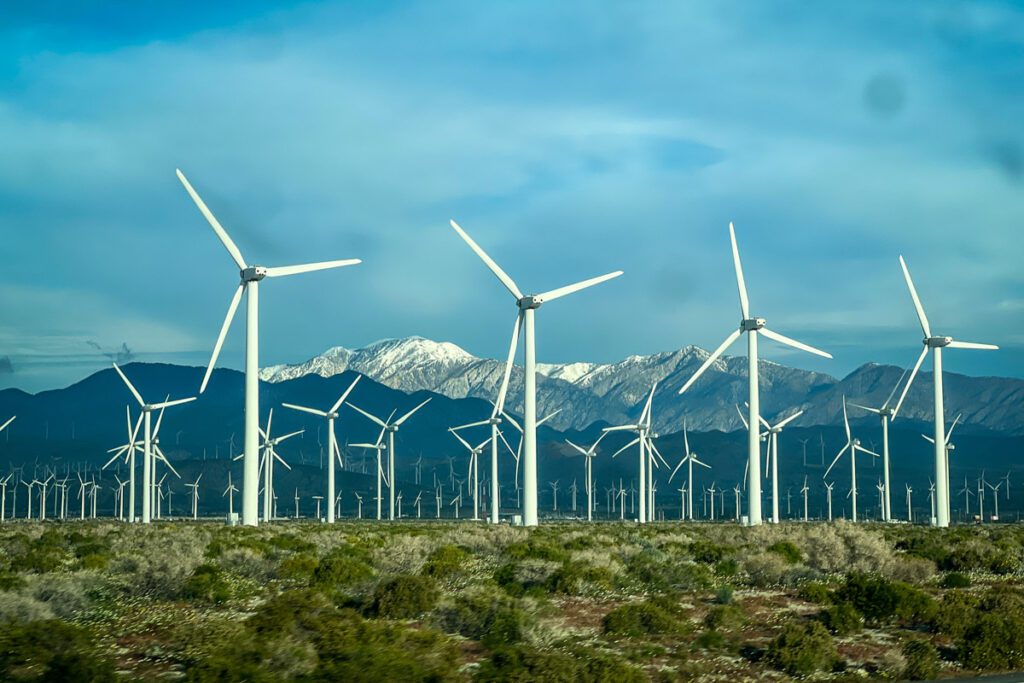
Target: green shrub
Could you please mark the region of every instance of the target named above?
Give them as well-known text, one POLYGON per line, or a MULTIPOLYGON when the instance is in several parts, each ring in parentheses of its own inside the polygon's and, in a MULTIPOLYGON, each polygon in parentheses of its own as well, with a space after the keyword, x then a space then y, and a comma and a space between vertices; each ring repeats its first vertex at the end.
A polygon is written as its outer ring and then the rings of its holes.
POLYGON ((319 563, 314 555, 307 553, 296 553, 282 560, 278 569, 278 575, 284 579, 303 582, 310 581, 318 568, 319 563))
POLYGON ((803 561, 803 556, 800 550, 792 542, 786 541, 779 541, 767 547, 767 551, 774 553, 780 556, 789 564, 797 564, 803 561))
POLYGON ((773 667, 795 676, 806 676, 818 671, 829 671, 837 664, 838 657, 833 640, 827 629, 818 620, 801 623, 790 623, 783 628, 782 633, 771 642, 766 653, 766 659, 773 667))
POLYGON ((802 584, 798 592, 798 597, 806 601, 823 605, 828 604, 832 602, 832 595, 826 584, 819 582, 809 582, 802 584))
POLYGON ((80 558, 80 564, 82 569, 89 570, 103 570, 107 568, 109 564, 109 556, 102 554, 89 554, 80 558))
POLYGON ((718 630, 707 630, 702 633, 696 638, 695 643, 696 647, 707 650, 719 650, 725 648, 727 644, 726 638, 718 630))
POLYGON ((973 615, 979 601, 977 597, 962 591, 953 590, 945 594, 936 611, 932 626, 939 632, 950 636, 955 639, 961 639, 972 621, 973 615))
POLYGON ((728 558, 716 563, 714 568, 715 574, 724 577, 732 577, 736 575, 739 569, 739 565, 736 559, 732 558, 728 558))
POLYGON ((98 654, 98 648, 86 630, 56 619, 19 624, 14 622, 5 623, 0 630, 0 679, 10 681, 74 681, 78 683, 98 683, 119 680, 111 663, 98 654))
POLYGON ((962 615, 968 624, 958 642, 959 658, 967 668, 983 670, 990 669, 1019 669, 1024 667, 1024 595, 994 590, 984 597, 973 614, 973 619, 968 615, 962 615))
POLYGON ((645 550, 631 557, 626 564, 626 570, 628 575, 649 589, 662 592, 672 590, 705 590, 711 587, 714 579, 707 567, 701 564, 681 562, 659 551, 645 550))
POLYGON ((432 609, 438 601, 439 593, 436 583, 432 578, 424 576, 397 576, 379 585, 373 594, 373 610, 379 615, 386 618, 401 619, 411 619, 419 617, 432 609))
POLYGON ((906 663, 902 672, 902 677, 907 680, 930 680, 938 677, 941 668, 938 652, 932 644, 924 640, 914 639, 904 643, 901 649, 902 655, 906 663))
POLYGON ((529 541, 513 543, 508 546, 505 552, 507 556, 513 559, 537 559, 558 562, 564 562, 569 560, 568 552, 563 548, 555 545, 553 541, 543 541, 539 539, 530 539, 529 541))
POLYGON ((733 600, 734 588, 729 585, 723 585, 718 588, 715 597, 715 602, 721 605, 731 604, 733 600))
POLYGON ((435 549, 429 556, 423 568, 423 573, 439 580, 444 580, 464 571, 472 557, 469 552, 455 545, 448 544, 435 549))
POLYGON ((681 622, 671 610, 671 606, 654 600, 648 600, 643 602, 624 605, 614 609, 605 615, 602 622, 603 632, 609 635, 636 637, 646 635, 666 635, 684 633, 687 629, 685 624, 681 622))
POLYGON ((184 598, 219 604, 227 601, 230 597, 230 589, 223 577, 221 571, 217 566, 210 564, 204 564, 197 567, 185 581, 182 588, 182 593, 184 598))
POLYGON ((831 606, 821 613, 821 621, 834 635, 845 636, 859 632, 863 626, 863 617, 854 606, 846 602, 842 602, 831 606))
POLYGON ((704 624, 707 628, 712 630, 737 628, 742 625, 746 620, 746 616, 742 609, 735 605, 730 604, 728 605, 721 605, 713 608, 705 615, 704 624))
POLYGON ((848 577, 846 584, 836 591, 835 598, 836 602, 848 602, 870 622, 883 623, 896 618, 905 623, 913 624, 931 622, 935 617, 937 607, 933 599, 924 592, 909 585, 863 574, 855 574, 848 577))
POLYGON ((548 578, 547 586, 550 592, 571 595, 578 595, 585 594, 594 589, 607 590, 612 588, 614 581, 614 576, 609 569, 582 562, 566 562, 548 578))
POLYGON ((374 572, 365 553, 350 547, 343 547, 324 557, 313 572, 313 583, 325 587, 346 587, 366 581, 373 577, 374 572))
POLYGON ((958 572, 949 572, 944 575, 941 584, 941 586, 946 589, 966 588, 970 586, 971 584, 970 578, 965 574, 958 572))
POLYGON ((714 564, 723 560, 727 555, 731 553, 731 549, 724 546, 713 543, 703 539, 692 542, 689 548, 689 551, 694 561, 707 564, 714 564))
POLYGON ((574 648, 567 652, 557 649, 540 649, 523 644, 497 650, 490 659, 483 662, 474 677, 475 682, 490 683, 517 681, 540 683, 620 683, 640 683, 646 679, 639 670, 611 655, 593 649, 574 648))
POLYGON ((439 608, 437 612, 437 623, 446 632, 459 634, 465 637, 478 640, 486 646, 493 649, 514 644, 521 641, 530 627, 535 623, 533 617, 522 608, 519 602, 501 592, 478 589, 457 596, 451 604, 439 608))

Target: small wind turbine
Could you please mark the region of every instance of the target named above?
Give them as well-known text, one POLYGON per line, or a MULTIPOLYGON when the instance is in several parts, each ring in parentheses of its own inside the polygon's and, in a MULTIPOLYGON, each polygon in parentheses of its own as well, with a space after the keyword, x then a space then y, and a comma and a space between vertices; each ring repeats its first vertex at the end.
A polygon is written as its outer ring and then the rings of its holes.
POLYGON ((592 522, 592 512, 594 507, 593 496, 592 461, 596 456, 598 446, 608 432, 602 432, 601 436, 588 448, 584 448, 567 439, 566 442, 584 457, 585 473, 585 489, 587 496, 587 520, 592 522))
MULTIPOLYGON (((334 423, 338 416, 338 411, 362 376, 358 374, 353 381, 328 411, 324 411, 288 403, 283 403, 284 407, 318 416, 327 419, 328 443, 328 453, 327 500, 335 500, 335 477, 334 458, 336 458, 342 470, 344 467, 334 428, 334 423)), ((328 506, 327 517, 327 523, 335 523, 334 506, 328 506)))
POLYGON ((684 417, 684 456, 680 461, 672 472, 669 478, 670 484, 675 474, 684 463, 688 465, 688 477, 686 485, 689 489, 687 505, 687 515, 689 519, 693 520, 693 493, 695 489, 694 484, 693 465, 696 464, 711 470, 711 466, 698 459, 697 453, 691 452, 688 441, 688 432, 686 420, 684 417))
POLYGON ((827 518, 830 523, 833 519, 832 492, 833 492, 834 482, 826 482, 825 483, 827 499, 827 518))
POLYGON ((849 451, 851 464, 851 484, 850 495, 852 502, 852 521, 857 522, 857 491, 856 468, 856 456, 857 452, 862 452, 876 457, 880 457, 876 453, 861 446, 860 440, 853 438, 851 433, 846 406, 845 395, 843 398, 843 409, 844 425, 847 441, 826 470, 823 478, 827 477, 831 470, 843 454, 849 451))
POLYGON ((557 513, 559 483, 558 480, 552 481, 554 482, 549 482, 549 486, 551 487, 553 495, 553 512, 557 513))
POLYGON ((258 523, 259 456, 259 398, 258 394, 259 370, 259 283, 266 277, 280 277, 359 264, 359 259, 340 260, 282 267, 267 267, 247 264, 238 248, 181 171, 176 169, 177 176, 196 205, 208 222, 238 268, 241 281, 230 302, 227 314, 221 328, 200 388, 200 393, 204 392, 243 293, 247 293, 245 377, 245 415, 242 502, 242 524, 255 527, 258 523))
POLYGON ((228 476, 228 484, 222 495, 222 497, 228 496, 229 506, 229 518, 234 518, 234 505, 233 507, 234 496, 238 489, 237 487, 233 485, 230 470, 228 476))
POLYGON ((808 479, 805 474, 804 482, 802 488, 799 490, 803 497, 803 503, 804 511, 803 518, 805 522, 809 521, 808 498, 809 490, 808 483, 808 479))
POLYGON ((195 481, 190 484, 185 484, 185 486, 192 489, 192 510, 193 520, 198 519, 198 504, 199 498, 198 487, 203 473, 200 473, 195 481))
POLYGON ((924 335, 922 351, 904 388, 896 409, 897 413, 916 375, 929 351, 932 353, 934 385, 934 419, 936 512, 933 516, 935 526, 944 527, 949 526, 949 488, 947 455, 944 442, 945 434, 942 365, 942 349, 947 348, 997 350, 997 345, 958 341, 949 336, 933 335, 928 320, 902 254, 899 260, 924 335))
POLYGON ((469 451, 470 456, 467 474, 467 480, 473 480, 473 490, 472 494, 473 502, 473 520, 479 520, 479 502, 478 498, 479 486, 479 456, 483 450, 491 441, 490 437, 476 446, 472 446, 455 430, 459 428, 449 428, 449 432, 469 451))
POLYGON ((543 304, 620 276, 623 271, 617 271, 539 294, 524 295, 513 280, 501 268, 455 221, 451 220, 450 225, 485 264, 513 296, 518 308, 511 357, 515 351, 519 327, 522 325, 525 337, 525 356, 523 433, 525 445, 523 462, 524 496, 523 504, 524 524, 528 526, 536 526, 538 522, 536 439, 537 422, 536 415, 536 370, 534 321, 535 311, 543 304))
POLYGON ((964 486, 962 490, 958 494, 963 494, 965 497, 965 514, 966 518, 970 519, 970 496, 975 495, 970 489, 968 483, 966 475, 964 481, 964 486))
POLYGON ((139 404, 143 414, 143 483, 141 488, 143 492, 142 503, 142 524, 148 524, 151 520, 151 511, 153 491, 155 487, 155 474, 153 466, 153 451, 151 417, 152 410, 161 410, 161 418, 157 418, 160 423, 162 416, 162 412, 165 408, 190 402, 196 400, 196 397, 191 397, 155 403, 147 403, 139 392, 126 376, 116 363, 112 365, 139 404))
MULTIPOLYGON (((801 410, 773 425, 769 424, 764 418, 760 418, 761 423, 767 430, 768 443, 766 450, 770 457, 772 484, 772 522, 776 524, 780 523, 778 484, 778 436, 786 425, 801 415, 803 411, 801 410)), ((769 468, 766 462, 766 470, 769 468)))
POLYGON ((913 523, 912 508, 912 488, 909 484, 905 484, 906 492, 907 518, 908 523, 913 523))
POLYGON ((889 406, 894 396, 906 374, 905 369, 900 378, 894 386, 884 403, 878 408, 852 403, 850 405, 863 410, 877 414, 881 420, 883 443, 882 455, 883 465, 883 479, 885 488, 884 497, 884 508, 883 517, 884 521, 891 521, 890 480, 889 449, 889 424, 897 415, 899 405, 893 408, 889 406))
POLYGON ((992 484, 986 482, 986 486, 992 491, 994 507, 993 521, 998 521, 999 517, 999 495, 998 497, 999 490, 1004 483, 1001 479, 994 487, 992 484))
POLYGON ((417 519, 421 519, 421 507, 422 491, 419 491, 413 503, 416 508, 417 519))
MULTIPOLYGON (((388 446, 383 441, 386 432, 386 428, 382 428, 377 440, 373 443, 362 443, 350 444, 350 447, 364 449, 370 449, 376 451, 376 486, 377 520, 381 520, 382 516, 382 480, 384 477, 383 467, 381 459, 381 452, 387 450, 388 446)), ((392 412, 388 419, 389 421, 394 416, 395 411, 392 412)), ((390 488, 390 480, 386 483, 390 488)))
POLYGON ((316 502, 316 518, 319 522, 322 519, 321 514, 321 502, 323 501, 324 497, 320 495, 314 495, 313 498, 316 502))
POLYGON ((362 519, 362 508, 363 498, 358 492, 354 492, 354 496, 356 497, 357 501, 357 519, 362 519))
POLYGON ((649 497, 648 489, 650 477, 647 447, 650 442, 647 437, 652 428, 651 411, 653 396, 657 385, 656 381, 652 387, 638 421, 634 424, 628 424, 604 428, 603 433, 615 431, 634 431, 638 436, 613 454, 613 458, 634 445, 639 445, 639 510, 638 521, 642 524, 651 521, 648 513, 649 497))
POLYGON ((739 293, 742 318, 739 325, 707 359, 678 392, 682 395, 743 333, 747 333, 748 351, 749 417, 748 421, 748 509, 750 526, 762 524, 759 448, 760 436, 758 427, 760 414, 758 375, 758 347, 757 342, 759 334, 785 345, 830 359, 831 355, 825 352, 765 328, 765 319, 751 316, 746 288, 733 223, 729 227, 734 265, 739 293))
MULTIPOLYGON (((385 421, 350 403, 346 404, 378 425, 387 433, 388 437, 387 451, 388 455, 388 464, 387 477, 389 493, 389 520, 395 520, 395 491, 394 487, 395 479, 395 434, 404 423, 414 414, 429 402, 432 398, 428 398, 393 422, 390 417, 385 421)), ((378 508, 381 506, 378 490, 378 508)))

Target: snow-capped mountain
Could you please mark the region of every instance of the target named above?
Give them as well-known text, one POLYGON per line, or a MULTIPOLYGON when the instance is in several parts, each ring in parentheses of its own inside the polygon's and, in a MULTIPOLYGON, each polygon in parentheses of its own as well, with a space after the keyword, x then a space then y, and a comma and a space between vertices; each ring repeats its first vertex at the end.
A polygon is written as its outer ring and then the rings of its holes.
MULTIPOLYGON (((658 382, 655 398, 655 428, 664 432, 679 431, 684 415, 691 429, 730 431, 740 426, 735 407, 746 399, 748 366, 745 357, 722 356, 683 398, 675 394, 709 354, 695 345, 677 350, 645 356, 632 356, 613 364, 578 362, 566 364, 538 364, 538 413, 563 409, 550 423, 555 429, 582 429, 596 422, 619 423, 636 416, 654 381, 658 382)), ((452 398, 493 399, 503 375, 503 361, 479 358, 452 343, 414 337, 381 341, 361 349, 334 348, 302 364, 266 367, 261 373, 262 380, 274 383, 311 374, 329 377, 348 370, 359 372, 389 387, 409 393, 426 389, 452 398)), ((767 418, 804 409, 798 425, 835 424, 841 417, 841 398, 873 406, 882 404, 901 375, 899 367, 865 364, 843 379, 760 360, 762 412, 767 418)), ((952 416, 962 411, 964 424, 1011 433, 1024 433, 1024 380, 968 377, 947 373, 947 409, 952 416)), ((931 416, 931 376, 925 372, 916 380, 900 415, 905 419, 929 420, 931 416)), ((513 371, 508 406, 520 413, 523 371, 518 365, 513 371)), ((865 413, 851 411, 851 419, 863 419, 865 413)))

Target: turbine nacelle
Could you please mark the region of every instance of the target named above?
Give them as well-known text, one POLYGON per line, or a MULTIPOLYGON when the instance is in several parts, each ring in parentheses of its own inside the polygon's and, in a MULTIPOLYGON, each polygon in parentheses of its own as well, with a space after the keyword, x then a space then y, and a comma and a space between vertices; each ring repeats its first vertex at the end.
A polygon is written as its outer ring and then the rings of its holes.
POLYGON ((268 274, 268 268, 261 266, 250 266, 240 270, 240 277, 243 282, 249 282, 263 280, 268 274))
POLYGON ((540 307, 544 303, 544 299, 539 295, 527 295, 518 299, 517 302, 518 307, 522 310, 534 310, 540 307))
POLYGON ((740 326, 740 331, 745 332, 756 331, 760 330, 766 326, 766 319, 762 318, 749 318, 741 321, 740 326))
POLYGON ((948 346, 954 341, 952 337, 946 336, 930 336, 923 339, 923 343, 926 347, 933 348, 940 348, 948 346))

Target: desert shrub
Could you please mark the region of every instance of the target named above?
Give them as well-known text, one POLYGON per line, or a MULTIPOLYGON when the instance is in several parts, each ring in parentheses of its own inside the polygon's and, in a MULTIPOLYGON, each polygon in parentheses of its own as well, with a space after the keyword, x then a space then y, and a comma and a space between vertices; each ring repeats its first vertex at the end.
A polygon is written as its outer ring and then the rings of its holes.
POLYGON ((713 576, 705 565, 677 561, 658 550, 645 550, 631 557, 626 563, 627 575, 647 587, 656 591, 679 590, 705 590, 713 584, 713 576))
POLYGON ((0 570, 0 591, 9 591, 17 589, 25 585, 25 578, 18 574, 13 572, 0 570))
POLYGON ((451 544, 447 544, 439 547, 430 553, 422 570, 424 574, 431 576, 439 580, 444 580, 463 572, 472 558, 469 552, 460 547, 451 544))
POLYGON ((993 590, 982 599, 972 615, 963 615, 968 623, 957 642, 960 659, 965 666, 972 669, 1019 669, 1024 666, 1024 597, 1019 594, 993 590))
POLYGON ((126 540, 122 541, 123 548, 116 555, 111 568, 123 578, 125 592, 130 594, 172 599, 180 595, 182 586, 196 567, 203 563, 206 541, 202 535, 195 533, 171 533, 165 526, 137 530, 126 540))
POLYGON ((58 618, 71 619, 86 610, 99 587, 99 583, 95 575, 88 572, 81 572, 74 574, 55 574, 32 576, 26 584, 34 598, 49 605, 58 618))
POLYGON ((966 588, 970 586, 971 584, 970 578, 965 574, 958 572, 948 572, 942 577, 941 586, 946 589, 966 588))
POLYGON ((924 592, 911 586, 897 582, 892 582, 880 577, 863 574, 849 575, 846 582, 835 594, 836 601, 849 603, 870 622, 883 623, 896 618, 908 623, 920 623, 929 622, 934 619, 937 607, 934 601, 924 592))
POLYGON ((82 569, 89 570, 102 570, 108 568, 110 557, 103 554, 89 554, 80 558, 80 565, 82 569))
POLYGON ((351 546, 341 546, 328 555, 321 559, 313 573, 313 584, 325 587, 343 588, 369 580, 373 577, 374 572, 368 561, 368 556, 366 552, 351 546))
POLYGON ((223 577, 220 569, 215 564, 204 564, 197 567, 183 584, 182 591, 183 598, 217 604, 225 602, 230 598, 231 592, 229 586, 223 577))
POLYGON ((820 604, 829 604, 832 600, 831 593, 826 584, 819 582, 807 582, 800 586, 798 593, 798 597, 809 602, 820 604))
POLYGON ((0 592, 0 631, 4 622, 30 622, 51 619, 55 616, 51 606, 30 596, 12 592, 0 592))
POLYGON ((503 564, 494 573, 495 582, 513 597, 521 597, 525 595, 532 595, 536 597, 542 597, 546 595, 548 582, 551 577, 562 566, 549 561, 533 559, 529 559, 521 561, 503 564))
POLYGON ((88 632, 81 628, 58 620, 45 620, 19 624, 11 621, 0 628, 0 679, 12 681, 73 681, 87 683, 97 683, 118 680, 111 663, 97 654, 98 650, 88 632))
POLYGON ((643 602, 624 605, 614 609, 605 615, 602 621, 603 633, 610 635, 636 637, 646 635, 667 635, 687 632, 686 625, 678 617, 677 609, 669 601, 650 599, 643 602))
POLYGON ((715 564, 714 569, 714 573, 722 577, 734 577, 738 572, 739 564, 735 558, 727 558, 715 564))
POLYGON ((797 564, 803 561, 803 555, 796 545, 789 541, 778 541, 768 546, 767 551, 778 555, 789 564, 797 564))
POLYGON ((315 550, 314 544, 295 535, 288 533, 276 534, 270 537, 268 541, 271 546, 278 549, 293 552, 310 552, 315 550))
POLYGON ((555 544, 554 540, 543 540, 539 538, 532 538, 528 541, 512 543, 505 550, 505 554, 512 559, 534 559, 560 563, 569 559, 567 550, 555 544))
POLYGON ((293 554, 281 561, 278 570, 278 575, 284 579, 301 582, 307 582, 311 580, 318 567, 319 563, 314 555, 304 552, 293 554))
POLYGON ((698 635, 694 642, 695 646, 701 649, 708 650, 718 650, 727 647, 727 639, 717 630, 707 630, 698 635))
POLYGON ((566 683, 571 681, 582 683, 607 683, 612 681, 624 683, 640 683, 646 679, 640 671, 615 656, 594 649, 574 648, 567 652, 556 649, 540 649, 523 644, 499 650, 488 660, 482 663, 474 677, 475 681, 491 683, 514 681, 529 681, 537 683, 566 683))
POLYGON ((748 577, 750 584, 757 587, 782 586, 790 586, 798 583, 805 578, 808 571, 805 567, 792 565, 788 561, 778 554, 773 552, 763 552, 748 557, 744 562, 743 567, 748 577))
POLYGON ((484 645, 493 649, 514 644, 524 639, 528 630, 534 625, 534 617, 522 607, 520 602, 500 592, 480 588, 457 596, 451 603, 442 607, 437 610, 437 624, 443 630, 450 633, 457 633, 465 637, 481 641, 484 645))
POLYGON ((444 636, 429 629, 412 629, 400 624, 366 620, 353 610, 339 609, 321 592, 309 590, 292 590, 270 600, 245 622, 244 629, 204 655, 186 669, 186 680, 198 682, 231 681, 271 682, 298 678, 304 680, 403 681, 436 681, 452 679, 459 662, 456 650, 444 636))
POLYGON ((806 676, 819 671, 830 671, 836 664, 838 657, 833 640, 827 629, 818 621, 787 624, 779 635, 770 643, 765 656, 767 661, 776 668, 794 676, 806 676))
POLYGON ((829 607, 821 613, 821 621, 834 635, 845 636, 859 632, 863 626, 863 617, 854 606, 847 602, 840 602, 829 607))
POLYGON ((722 585, 717 590, 715 596, 715 602, 721 605, 731 604, 733 602, 734 588, 730 585, 722 585))
POLYGON ((746 621, 746 616, 741 608, 735 605, 730 604, 717 606, 713 608, 705 615, 704 622, 705 627, 711 630, 726 629, 732 629, 740 626, 746 621))
POLYGON ((715 564, 725 559, 727 555, 731 554, 731 550, 725 546, 714 543, 704 539, 699 539, 691 544, 688 550, 694 561, 707 564, 715 564))
POLYGON ((416 618, 431 610, 437 602, 439 593, 436 583, 432 578, 423 576, 397 576, 379 585, 373 594, 373 611, 384 618, 403 619, 416 618))
POLYGON ((843 573, 847 572, 862 573, 872 572, 887 574, 894 561, 894 554, 892 549, 881 535, 860 525, 841 521, 831 524, 814 525, 806 529, 801 545, 805 555, 805 564, 817 570, 830 573, 843 573))
POLYGON ((56 571, 72 558, 63 536, 54 530, 48 530, 35 539, 30 540, 12 547, 13 552, 10 563, 11 570, 18 572, 43 573, 56 571))
POLYGON ((979 598, 959 590, 954 590, 945 594, 936 611, 932 626, 939 632, 950 636, 955 639, 962 638, 971 622, 973 614, 979 602, 979 598))
POLYGON ((260 582, 265 582, 277 575, 273 562, 260 553, 250 548, 232 548, 224 551, 217 556, 217 562, 222 569, 230 574, 260 582))
POLYGON ((571 595, 580 595, 599 590, 607 590, 612 588, 615 578, 609 569, 579 562, 566 562, 548 578, 547 585, 550 592, 571 595))
POLYGON ((919 639, 913 639, 904 643, 901 649, 901 653, 906 663, 902 671, 902 678, 906 680, 928 680, 937 678, 941 668, 937 649, 929 642, 919 639))

